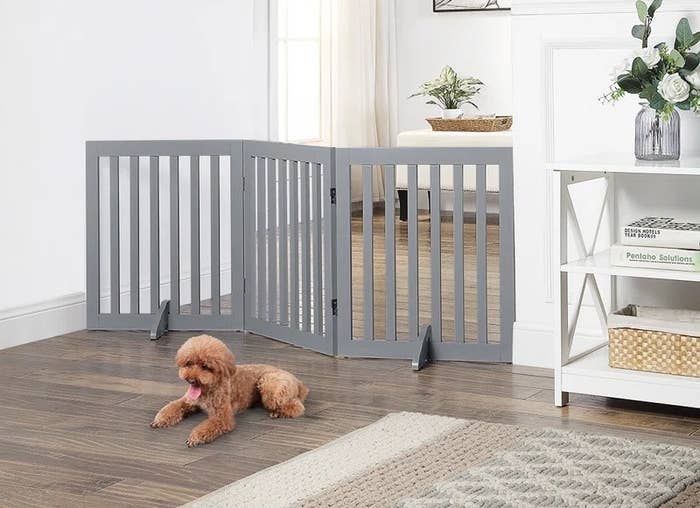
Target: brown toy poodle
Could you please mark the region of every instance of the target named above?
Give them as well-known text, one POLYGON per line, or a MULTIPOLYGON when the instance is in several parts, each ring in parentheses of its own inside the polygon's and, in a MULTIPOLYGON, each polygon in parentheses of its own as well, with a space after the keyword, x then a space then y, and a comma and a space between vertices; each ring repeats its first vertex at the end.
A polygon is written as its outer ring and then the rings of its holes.
POLYGON ((210 336, 202 335, 188 339, 177 352, 175 361, 179 369, 179 377, 190 385, 184 396, 168 404, 157 413, 150 427, 159 428, 175 425, 188 415, 203 409, 209 417, 193 429, 186 443, 190 447, 210 442, 235 428, 235 414, 259 402, 268 410, 271 417, 297 417, 303 415, 305 410, 303 403, 309 392, 308 388, 291 373, 269 365, 259 364, 236 365, 234 355, 222 341, 210 336))

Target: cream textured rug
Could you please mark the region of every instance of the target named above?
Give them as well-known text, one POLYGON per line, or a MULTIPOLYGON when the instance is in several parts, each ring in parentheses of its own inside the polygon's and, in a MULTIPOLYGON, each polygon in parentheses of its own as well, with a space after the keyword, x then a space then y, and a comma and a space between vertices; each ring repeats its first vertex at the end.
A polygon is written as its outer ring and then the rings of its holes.
POLYGON ((189 507, 308 507, 389 506, 410 508, 439 507, 612 507, 700 507, 700 449, 628 440, 615 437, 549 429, 529 429, 506 425, 411 413, 396 413, 309 452, 231 484, 190 503, 189 507))

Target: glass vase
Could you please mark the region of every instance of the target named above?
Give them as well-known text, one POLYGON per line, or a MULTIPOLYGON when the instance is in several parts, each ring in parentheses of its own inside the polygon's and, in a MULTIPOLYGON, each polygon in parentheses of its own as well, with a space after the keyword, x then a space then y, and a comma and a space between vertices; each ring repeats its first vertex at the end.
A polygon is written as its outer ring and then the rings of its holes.
POLYGON ((680 115, 675 109, 667 119, 660 113, 653 109, 647 103, 639 103, 643 107, 636 117, 635 132, 635 155, 638 160, 659 161, 678 160, 680 156, 680 115))

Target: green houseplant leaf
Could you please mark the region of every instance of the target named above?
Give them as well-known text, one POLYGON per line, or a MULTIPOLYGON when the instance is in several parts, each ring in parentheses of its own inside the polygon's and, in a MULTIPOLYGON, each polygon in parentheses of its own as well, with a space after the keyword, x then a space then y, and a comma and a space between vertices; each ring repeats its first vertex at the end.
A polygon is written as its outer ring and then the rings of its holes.
POLYGON ((645 23, 648 15, 648 8, 646 4, 646 3, 641 0, 637 0, 636 3, 636 7, 639 19, 642 23, 645 23))
POLYGON ((676 41, 675 48, 679 50, 684 50, 689 48, 693 43, 694 39, 694 35, 690 27, 689 22, 687 18, 682 18, 679 22, 677 26, 676 33, 676 41))
POLYGON ((663 2, 663 0, 654 0, 651 4, 648 9, 648 13, 649 17, 653 17, 655 13, 661 6, 663 2))
POLYGON ((646 76, 648 72, 648 68, 644 61, 639 57, 638 57, 633 60, 631 71, 631 74, 635 77, 641 81, 646 76))
POLYGON ((684 69, 691 72, 695 70, 700 64, 700 55, 693 53, 686 53, 685 56, 685 62, 684 69))
POLYGON ((642 83, 639 79, 634 76, 630 74, 626 74, 619 77, 617 81, 618 86, 628 93, 633 94, 639 94, 643 90, 642 83))
POLYGON ((647 28, 643 25, 634 25, 632 28, 631 33, 634 38, 641 40, 643 40, 645 35, 646 29, 647 28))
POLYGON ((679 68, 683 68, 685 65, 685 59, 681 53, 677 50, 673 49, 670 53, 669 55, 674 65, 679 68))

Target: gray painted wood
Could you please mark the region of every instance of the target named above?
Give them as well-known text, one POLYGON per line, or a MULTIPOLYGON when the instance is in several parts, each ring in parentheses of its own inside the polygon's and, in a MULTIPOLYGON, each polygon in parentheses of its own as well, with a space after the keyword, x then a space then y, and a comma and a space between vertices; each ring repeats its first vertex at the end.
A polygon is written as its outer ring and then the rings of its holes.
POLYGON ((110 184, 109 188, 110 204, 110 310, 111 314, 116 315, 120 314, 120 231, 119 208, 120 185, 119 164, 119 157, 110 156, 110 184))
POLYGON ((279 323, 284 326, 289 324, 289 288, 288 284, 289 276, 288 249, 289 244, 288 221, 288 210, 289 172, 287 160, 278 160, 279 186, 279 279, 280 283, 279 296, 279 323))
POLYGON ((160 192, 160 158, 156 156, 151 156, 149 162, 149 187, 150 193, 149 197, 150 213, 149 221, 150 227, 149 235, 150 240, 150 309, 153 314, 158 312, 160 304, 160 192))
POLYGON ((338 326, 337 318, 334 314, 334 304, 339 303, 336 299, 338 295, 337 283, 338 278, 336 234, 337 222, 337 202, 335 149, 330 149, 330 159, 324 163, 322 176, 323 184, 323 219, 324 247, 323 252, 325 304, 324 337, 326 346, 329 352, 334 355, 338 354, 337 345, 338 326))
POLYGON ((100 211, 100 190, 99 155, 94 144, 87 143, 85 148, 86 154, 86 258, 87 262, 86 279, 86 319, 88 329, 93 329, 97 327, 97 323, 100 312, 100 229, 99 225, 100 211))
POLYGON ((365 340, 374 340, 374 259, 373 236, 373 167, 365 164, 362 168, 362 193, 363 215, 363 265, 364 275, 363 279, 364 299, 363 307, 364 335, 365 340))
POLYGON ((441 300, 442 296, 441 283, 441 234, 440 225, 441 217, 440 208, 441 204, 440 193, 440 165, 430 165, 430 182, 431 194, 430 198, 431 218, 430 222, 431 238, 431 311, 432 318, 431 329, 431 340, 435 342, 442 342, 442 304, 441 300))
POLYGON ((299 329, 299 224, 299 205, 298 194, 299 184, 298 161, 294 160, 290 162, 290 197, 289 201, 290 205, 290 315, 290 324, 292 329, 299 329))
POLYGON ((486 200, 486 166, 480 163, 476 168, 476 221, 477 273, 477 301, 478 343, 488 343, 488 338, 487 263, 487 236, 486 229, 487 225, 486 200))
POLYGON ((139 305, 140 301, 140 272, 139 217, 139 179, 140 175, 139 156, 130 156, 130 191, 129 195, 130 211, 130 223, 129 227, 130 237, 130 312, 137 315, 140 311, 139 305))
POLYGON ((179 156, 169 156, 170 174, 170 302, 170 310, 171 314, 180 314, 180 237, 179 198, 179 156))
POLYGON ((257 264, 256 268, 257 278, 256 292, 257 296, 257 317, 263 320, 266 316, 266 282, 267 278, 266 269, 266 254, 267 246, 266 235, 267 231, 266 212, 266 165, 267 159, 264 157, 257 157, 256 161, 255 180, 257 215, 256 235, 257 239, 257 264))
POLYGON ((268 193, 267 200, 268 227, 267 232, 268 255, 267 262, 268 300, 267 304, 268 308, 268 320, 271 322, 277 322, 278 318, 278 308, 277 291, 278 287, 277 266, 277 245, 278 241, 277 232, 277 167, 280 161, 276 159, 270 159, 268 163, 267 180, 267 189, 268 193))
POLYGON ((337 354, 342 355, 348 355, 353 350, 355 329, 353 331, 352 316, 352 260, 351 237, 351 169, 350 165, 351 153, 336 149, 335 153, 336 161, 336 183, 336 224, 337 232, 336 271, 338 306, 337 325, 337 354))
POLYGON ((417 218, 418 200, 418 189, 417 182, 418 168, 416 164, 407 166, 408 184, 408 294, 409 316, 409 335, 418 337, 419 331, 419 325, 418 321, 419 311, 419 299, 418 282, 419 278, 418 253, 418 222, 417 218))
MULTIPOLYGON (((245 183, 247 178, 244 166, 245 155, 243 142, 239 139, 231 142, 228 149, 224 153, 229 154, 230 164, 230 204, 231 210, 230 214, 231 224, 231 277, 232 299, 231 314, 232 326, 237 330, 245 330, 245 312, 247 295, 245 291, 246 282, 245 273, 245 245, 254 245, 254 242, 244 242, 243 238, 253 238, 245 234, 244 214, 248 213, 245 208, 246 204, 246 197, 251 192, 245 192, 245 183)), ((253 217, 249 213, 248 217, 253 217)))
POLYGON ((513 324, 515 320, 515 273, 514 250, 514 200, 513 177, 513 157, 511 153, 503 159, 499 167, 499 244, 500 252, 499 256, 500 298, 500 349, 502 362, 512 362, 513 324))
POLYGON ((302 279, 301 290, 301 309, 302 319, 301 330, 310 332, 311 310, 311 230, 309 222, 310 204, 310 182, 309 175, 310 164, 307 162, 301 162, 301 169, 300 184, 301 196, 300 224, 301 232, 301 275, 302 279))
POLYGON ((322 254, 323 248, 322 225, 322 214, 321 205, 322 201, 321 178, 321 164, 315 162, 312 166, 312 245, 312 277, 313 289, 312 293, 313 311, 313 332, 317 335, 323 334, 323 261, 322 254))
POLYGON ((211 314, 216 315, 221 314, 221 291, 220 286, 221 274, 220 251, 220 158, 218 155, 210 156, 210 197, 211 209, 210 213, 211 233, 211 314))
POLYGON ((383 165, 385 184, 385 259, 386 263, 385 272, 385 306, 386 310, 385 319, 386 340, 397 340, 396 331, 396 258, 395 235, 395 200, 396 188, 395 184, 396 172, 396 165, 383 165))
POLYGON ((199 156, 190 156, 190 188, 191 192, 190 203, 191 207, 190 216, 190 237, 191 275, 190 279, 191 289, 191 314, 196 315, 200 314, 201 307, 200 288, 200 161, 199 156))
POLYGON ((455 338, 456 342, 461 343, 465 342, 465 330, 464 279, 464 198, 463 183, 464 169, 462 165, 453 165, 453 182, 454 196, 453 215, 454 237, 454 302, 455 338))

